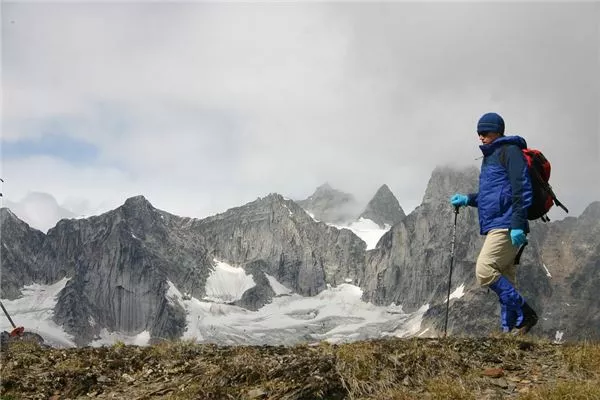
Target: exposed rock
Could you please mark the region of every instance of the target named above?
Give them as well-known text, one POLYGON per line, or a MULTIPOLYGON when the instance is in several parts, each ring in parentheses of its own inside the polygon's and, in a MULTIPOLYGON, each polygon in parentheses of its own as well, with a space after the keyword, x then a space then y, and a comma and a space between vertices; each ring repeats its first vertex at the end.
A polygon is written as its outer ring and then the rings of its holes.
POLYGON ((342 283, 347 279, 360 280, 364 267, 365 243, 349 230, 344 229, 340 230, 315 221, 296 203, 277 194, 272 194, 244 206, 231 209, 222 214, 194 222, 191 229, 203 237, 204 246, 216 258, 227 261, 233 265, 241 265, 254 261, 262 260, 261 269, 265 272, 273 276, 281 283, 300 294, 311 296, 325 289, 327 283, 335 285, 342 283))
POLYGON ((21 288, 35 282, 44 281, 39 264, 40 251, 45 238, 45 235, 40 231, 32 228, 20 219, 7 208, 0 208, 0 227, 2 268, 2 275, 0 281, 1 297, 7 299, 13 299, 18 298, 21 294, 21 288))
POLYGON ((247 309, 255 311, 269 303, 275 294, 274 290, 272 289, 264 271, 269 270, 269 266, 263 259, 258 261, 250 262, 244 266, 244 270, 248 273, 251 274, 256 285, 245 292, 240 300, 236 302, 236 304, 247 309))
POLYGON ((378 190, 375 195, 370 201, 360 216, 360 218, 370 219, 376 223, 383 229, 386 225, 392 226, 403 220, 406 216, 397 199, 391 191, 388 186, 384 184, 378 190))
POLYGON ((124 205, 113 211, 88 219, 60 221, 57 226, 49 231, 44 247, 49 253, 55 255, 56 261, 49 260, 45 269, 53 278, 58 279, 65 275, 71 278, 59 295, 54 317, 55 321, 75 337, 76 344, 85 344, 96 337, 102 329, 130 334, 136 334, 147 329, 154 337, 171 338, 181 336, 185 326, 185 314, 181 306, 167 301, 168 280, 181 290, 201 297, 204 293, 204 284, 212 266, 212 262, 203 249, 194 242, 192 237, 182 235, 176 228, 183 219, 155 209, 145 198, 139 196, 127 200, 124 205))

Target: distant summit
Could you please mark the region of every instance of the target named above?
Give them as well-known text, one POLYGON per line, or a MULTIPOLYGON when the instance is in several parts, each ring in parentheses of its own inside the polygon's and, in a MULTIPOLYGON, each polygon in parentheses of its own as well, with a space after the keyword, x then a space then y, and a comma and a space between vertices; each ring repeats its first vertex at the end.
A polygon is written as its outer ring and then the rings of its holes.
POLYGON ((479 172, 478 168, 472 167, 457 169, 447 166, 438 166, 433 171, 427 186, 422 203, 443 202, 448 202, 451 195, 457 192, 466 193, 477 192, 477 187, 479 172))
POLYGON ((355 220, 359 210, 359 206, 353 195, 332 188, 327 182, 317 188, 315 192, 305 200, 297 201, 298 204, 312 215, 316 220, 332 223, 346 223, 355 220))
POLYGON ((383 184, 378 190, 372 199, 370 200, 365 209, 359 217, 362 218, 371 220, 378 224, 381 228, 385 228, 385 224, 391 226, 403 220, 406 216, 396 197, 395 196, 386 184, 383 184))
POLYGON ((406 216, 397 199, 388 186, 384 184, 380 187, 371 199, 366 206, 358 202, 355 197, 351 194, 335 189, 327 183, 325 183, 317 188, 313 194, 304 200, 296 201, 296 203, 309 213, 317 220, 336 225, 350 225, 362 219, 373 221, 377 225, 383 229, 393 225, 403 220, 406 216))

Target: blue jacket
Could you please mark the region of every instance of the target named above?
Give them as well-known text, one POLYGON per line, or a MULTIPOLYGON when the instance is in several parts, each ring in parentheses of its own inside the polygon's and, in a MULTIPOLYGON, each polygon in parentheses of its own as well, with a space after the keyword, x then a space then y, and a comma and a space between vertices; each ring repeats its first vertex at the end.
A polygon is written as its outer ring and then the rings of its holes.
POLYGON ((479 192, 468 195, 468 205, 478 208, 480 232, 483 236, 491 230, 504 228, 513 229, 521 229, 526 232, 530 232, 527 217, 527 208, 532 204, 532 189, 526 161, 521 149, 527 148, 525 140, 519 136, 503 136, 488 144, 481 145, 480 148, 484 156, 479 179, 479 192))

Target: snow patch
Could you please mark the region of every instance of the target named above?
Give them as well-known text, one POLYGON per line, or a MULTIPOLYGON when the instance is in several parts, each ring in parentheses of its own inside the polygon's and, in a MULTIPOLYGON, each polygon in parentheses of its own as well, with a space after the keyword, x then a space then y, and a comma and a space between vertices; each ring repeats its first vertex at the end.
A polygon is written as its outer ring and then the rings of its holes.
POLYGON ((206 294, 203 300, 207 300, 219 303, 229 303, 241 299, 244 292, 252 288, 256 285, 251 275, 247 275, 245 270, 240 267, 234 267, 224 262, 214 260, 216 264, 215 268, 208 278, 205 287, 206 294))
POLYGON ((91 342, 91 346, 95 347, 99 347, 108 345, 112 345, 118 342, 121 342, 127 345, 131 345, 144 346, 148 345, 151 337, 150 332, 146 330, 136 335, 126 335, 121 333, 115 332, 110 332, 106 329, 103 329, 96 339, 91 342))
POLYGON ((555 336, 555 338, 553 342, 556 344, 560 344, 563 343, 563 338, 564 332, 562 331, 556 331, 555 336))
MULTIPOLYGON (((3 299, 2 302, 11 317, 17 326, 23 326, 26 331, 39 334, 44 338, 45 343, 54 347, 75 347, 73 337, 65 332, 63 328, 55 323, 52 319, 54 314, 54 308, 57 302, 57 296, 70 279, 65 278, 51 285, 30 284, 21 289, 22 295, 19 299, 9 300, 3 299)), ((13 328, 9 321, 3 316, 0 320, 0 330, 10 332, 13 328)))
POLYGON ((320 220, 316 219, 315 215, 312 213, 306 210, 304 211, 316 222, 321 222, 320 220))
POLYGON ((543 263, 542 265, 545 271, 546 275, 548 278, 552 278, 552 276, 545 264, 543 263))
POLYGON ((288 208, 288 206, 284 204, 283 206, 288 210, 289 214, 289 216, 293 216, 294 215, 292 211, 288 208))
POLYGON ((282 295, 286 295, 292 293, 292 289, 289 289, 279 282, 272 276, 268 274, 265 274, 268 280, 271 287, 277 296, 282 295))
POLYGON ((348 225, 343 225, 327 224, 330 226, 340 229, 349 229, 367 244, 367 250, 374 249, 380 239, 392 227, 386 223, 383 229, 378 226, 373 220, 367 219, 361 217, 359 220, 348 225))
POLYGON ((409 337, 414 336, 420 332, 421 326, 424 314, 429 308, 429 304, 425 304, 419 308, 416 312, 412 313, 404 322, 401 328, 389 333, 384 332, 383 336, 405 337, 409 337))
MULTIPOLYGON (((274 298, 272 302, 257 311, 249 311, 234 305, 219 303, 213 303, 193 298, 180 301, 187 313, 187 327, 184 337, 203 342, 226 344, 296 344, 300 342, 325 340, 334 343, 386 336, 396 336, 403 337, 416 334, 419 330, 424 312, 428 309, 428 305, 421 307, 417 312, 410 314, 388 312, 388 307, 378 306, 362 301, 362 291, 359 287, 348 284, 342 284, 336 287, 331 287, 313 297, 305 297, 295 294, 274 298)), ((395 310, 402 311, 399 305, 395 310)), ((271 276, 270 283, 275 279, 271 276)), ((181 299, 181 294, 176 294, 181 299)))
MULTIPOLYGON (((457 299, 463 297, 465 293, 465 284, 463 283, 452 292, 449 297, 451 299, 457 299)), ((447 302, 447 298, 444 302, 445 303, 447 302)))

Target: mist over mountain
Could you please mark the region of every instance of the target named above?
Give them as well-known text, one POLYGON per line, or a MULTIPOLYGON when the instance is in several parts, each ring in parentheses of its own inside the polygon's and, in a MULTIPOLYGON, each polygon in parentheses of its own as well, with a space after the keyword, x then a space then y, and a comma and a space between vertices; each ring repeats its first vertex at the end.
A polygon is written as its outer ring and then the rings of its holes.
POLYGON ((367 204, 362 204, 351 194, 336 189, 325 183, 317 188, 313 194, 306 199, 297 201, 298 204, 317 220, 336 225, 349 225, 361 219, 361 218, 372 221, 381 228, 388 228, 404 218, 405 214, 397 199, 387 185, 383 184, 374 194, 367 204))
POLYGON ((56 224, 57 221, 64 218, 73 218, 78 215, 65 207, 59 205, 55 198, 51 195, 47 193, 35 192, 30 192, 20 201, 15 203, 8 200, 4 202, 5 206, 10 209, 25 222, 32 226, 45 232, 56 224))
POLYGON ((353 195, 333 188, 327 182, 317 188, 313 194, 306 199, 297 201, 297 204, 309 212, 316 220, 334 223, 347 223, 355 219, 359 212, 360 206, 353 195))

